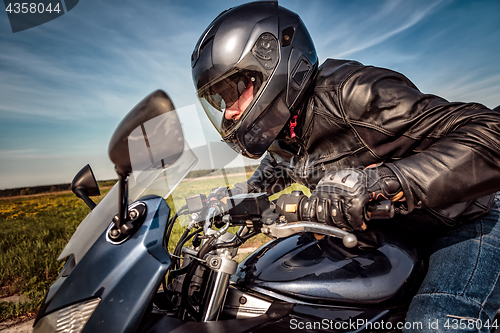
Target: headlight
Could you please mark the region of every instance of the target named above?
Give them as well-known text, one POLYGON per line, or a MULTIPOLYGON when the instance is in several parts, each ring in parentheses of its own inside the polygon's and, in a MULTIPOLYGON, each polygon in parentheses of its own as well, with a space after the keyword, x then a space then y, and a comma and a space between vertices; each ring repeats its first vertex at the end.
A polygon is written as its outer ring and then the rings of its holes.
POLYGON ((34 328, 33 333, 55 332, 60 333, 64 332, 71 333, 80 333, 83 329, 101 300, 100 298, 89 300, 69 306, 54 312, 40 319, 34 328))

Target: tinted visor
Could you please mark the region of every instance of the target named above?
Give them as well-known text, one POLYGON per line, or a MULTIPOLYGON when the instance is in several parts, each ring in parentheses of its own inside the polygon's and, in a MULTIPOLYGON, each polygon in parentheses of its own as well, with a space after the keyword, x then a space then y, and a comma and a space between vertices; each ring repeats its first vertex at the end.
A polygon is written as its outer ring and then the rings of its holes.
POLYGON ((205 111, 216 128, 222 135, 227 134, 245 115, 252 103, 249 103, 245 110, 240 110, 241 114, 236 117, 227 115, 226 110, 231 107, 241 98, 244 91, 251 86, 253 86, 253 97, 252 102, 256 99, 263 85, 264 77, 262 73, 258 71, 244 70, 239 70, 201 89, 199 95, 200 100, 205 111))

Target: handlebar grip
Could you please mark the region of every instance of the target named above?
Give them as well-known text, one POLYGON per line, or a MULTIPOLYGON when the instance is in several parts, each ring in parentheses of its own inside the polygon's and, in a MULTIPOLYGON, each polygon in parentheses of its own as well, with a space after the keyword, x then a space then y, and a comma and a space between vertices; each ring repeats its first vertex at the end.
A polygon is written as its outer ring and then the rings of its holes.
MULTIPOLYGON (((288 221, 299 221, 310 220, 311 217, 305 216, 305 207, 308 202, 308 198, 302 193, 297 191, 290 194, 284 194, 280 196, 276 202, 281 214, 285 216, 288 221)), ((389 200, 384 200, 386 201, 370 202, 365 211, 367 220, 372 219, 389 219, 393 217, 395 213, 394 204, 389 200)))
POLYGON ((395 211, 393 203, 389 200, 383 200, 385 201, 373 202, 369 203, 367 207, 367 216, 371 219, 389 219, 393 217, 394 217, 395 211))

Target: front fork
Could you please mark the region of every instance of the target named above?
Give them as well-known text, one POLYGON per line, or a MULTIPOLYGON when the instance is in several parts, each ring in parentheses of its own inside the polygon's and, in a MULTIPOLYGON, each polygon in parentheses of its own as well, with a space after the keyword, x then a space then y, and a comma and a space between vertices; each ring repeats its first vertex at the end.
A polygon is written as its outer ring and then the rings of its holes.
MULTIPOLYGON (((222 248, 208 253, 203 259, 203 265, 209 270, 199 311, 199 317, 202 322, 212 321, 217 320, 222 308, 225 298, 231 275, 236 274, 238 263, 231 259, 237 254, 237 248, 222 248)), ((243 235, 249 230, 241 226, 238 232, 238 236, 227 232, 230 225, 230 219, 223 219, 225 225, 216 232, 212 227, 212 217, 215 212, 215 208, 210 208, 204 223, 203 228, 205 236, 215 237, 215 244, 219 243, 234 242, 238 237, 243 235)), ((194 257, 200 253, 190 254, 194 257)), ((183 281, 183 283, 191 283, 191 281, 183 281)), ((182 297, 189 297, 187 294, 182 297)), ((183 251, 189 251, 184 248, 183 251)))
POLYGON ((233 256, 227 251, 224 252, 216 255, 209 255, 206 259, 206 264, 210 270, 208 281, 206 286, 201 309, 201 321, 204 322, 217 320, 225 298, 231 275, 235 274, 237 269, 238 263, 230 258, 233 256))

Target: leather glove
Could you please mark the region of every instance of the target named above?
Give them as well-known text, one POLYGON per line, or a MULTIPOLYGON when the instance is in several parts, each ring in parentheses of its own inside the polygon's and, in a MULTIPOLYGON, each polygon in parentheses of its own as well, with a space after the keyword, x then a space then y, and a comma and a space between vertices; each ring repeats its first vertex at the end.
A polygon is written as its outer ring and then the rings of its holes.
POLYGON ((371 201, 380 201, 389 199, 395 201, 401 198, 402 194, 401 190, 401 186, 397 178, 391 170, 385 166, 363 169, 348 168, 329 174, 322 178, 306 204, 304 208, 304 217, 310 220, 330 224, 349 231, 366 229, 366 223, 369 219, 366 212, 367 204, 371 201))
POLYGON ((224 198, 233 196, 239 194, 247 193, 249 191, 246 191, 247 187, 246 183, 238 183, 231 189, 225 186, 212 189, 209 194, 208 197, 208 201, 210 201, 214 199, 221 200, 224 198))
POLYGON ((222 186, 224 187, 219 187, 215 188, 210 191, 207 199, 209 200, 207 201, 216 200, 221 200, 221 199, 229 196, 229 191, 228 187, 222 186))

